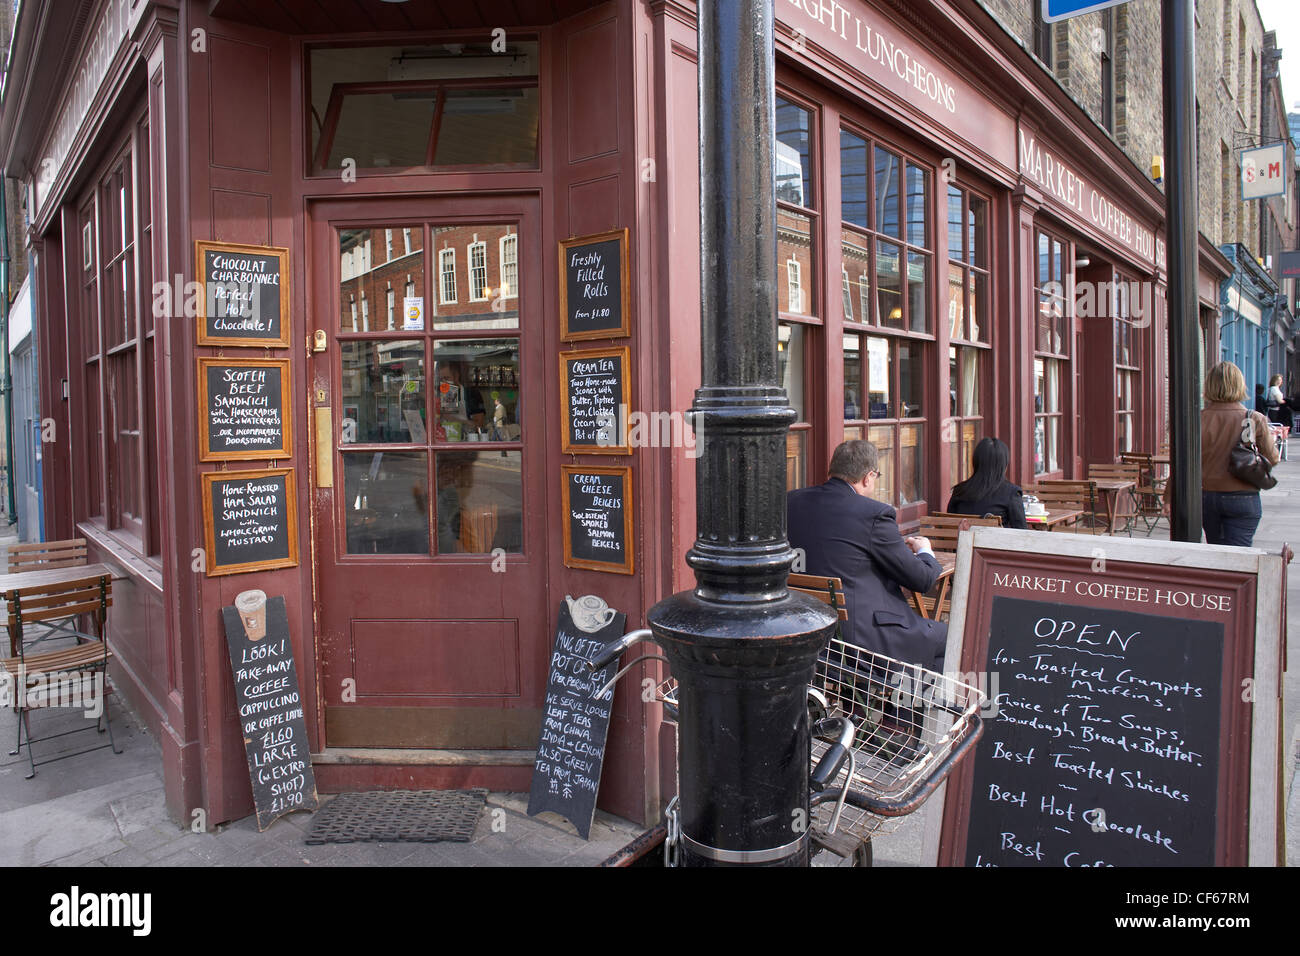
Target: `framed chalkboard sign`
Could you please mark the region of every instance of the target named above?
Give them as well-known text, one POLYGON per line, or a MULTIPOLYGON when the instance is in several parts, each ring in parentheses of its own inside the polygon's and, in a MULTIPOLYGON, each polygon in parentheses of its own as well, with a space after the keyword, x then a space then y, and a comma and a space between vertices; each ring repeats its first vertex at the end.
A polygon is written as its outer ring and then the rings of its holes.
POLYGON ((198 386, 200 461, 289 458, 291 442, 290 360, 207 358, 198 358, 198 386))
POLYGON ((1253 549, 979 528, 960 536, 946 666, 985 688, 991 701, 974 757, 956 768, 945 786, 942 815, 926 834, 928 860, 954 866, 1212 866, 1277 865, 1280 686, 1284 581, 1283 558, 1253 549))
POLYGON ((562 466, 563 559, 566 566, 630 575, 634 573, 634 550, 631 467, 596 467, 562 466))
POLYGON ((628 229, 624 228, 605 233, 561 241, 559 245, 561 340, 566 341, 627 337, 630 333, 630 270, 628 252, 628 229))
POLYGON ((600 648, 623 635, 626 616, 609 607, 598 596, 588 595, 561 605, 555 642, 551 654, 542 726, 539 737, 527 811, 530 816, 545 811, 556 812, 574 824, 583 840, 588 838, 596 804, 612 707, 613 691, 596 694, 618 669, 617 659, 595 673, 588 670, 585 662, 600 648), (576 609, 581 626, 576 623, 570 605, 576 609), (599 614, 592 613, 594 602, 599 614))
POLYGON ((311 761, 303 701, 297 675, 283 596, 269 597, 259 589, 239 593, 233 606, 223 607, 222 612, 259 831, 264 830, 278 817, 297 810, 315 811, 319 802, 311 761))
POLYGON ((561 445, 563 453, 612 454, 631 454, 626 432, 626 419, 630 398, 629 349, 624 347, 559 353, 562 415, 561 445))
POLYGON ((287 347, 289 343, 289 293, 288 250, 284 248, 241 245, 211 241, 196 241, 195 246, 196 275, 201 288, 198 306, 198 345, 222 346, 287 347))
POLYGON ((285 468, 254 471, 207 473, 203 475, 203 512, 207 575, 214 576, 298 565, 297 521, 294 469, 285 468))

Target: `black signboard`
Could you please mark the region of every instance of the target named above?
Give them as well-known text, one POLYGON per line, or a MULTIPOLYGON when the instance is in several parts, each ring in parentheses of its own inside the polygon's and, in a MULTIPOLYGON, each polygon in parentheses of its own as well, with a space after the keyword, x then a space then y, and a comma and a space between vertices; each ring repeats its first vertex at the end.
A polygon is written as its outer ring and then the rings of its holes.
POLYGON ((626 347, 560 353, 561 407, 563 415, 561 440, 563 453, 630 454, 625 431, 630 392, 629 369, 629 351, 626 347))
POLYGON ((630 294, 627 228, 602 234, 565 240, 559 244, 562 339, 566 341, 625 337, 630 334, 629 312, 630 294))
POLYGON ((576 466, 562 466, 563 490, 562 497, 564 562, 566 566, 628 574, 634 574, 634 546, 632 516, 632 480, 630 467, 583 468, 576 466))
POLYGON ((297 521, 293 468, 256 471, 207 473, 203 475, 203 496, 207 573, 213 576, 297 565, 297 521))
MULTIPOLYGON (((612 689, 599 698, 594 695, 617 671, 617 659, 598 672, 589 672, 584 664, 599 648, 622 636, 627 616, 607 608, 599 620, 610 620, 592 633, 578 629, 566 603, 560 608, 556 639, 551 657, 543 716, 527 812, 531 816, 544 811, 554 811, 572 822, 582 837, 587 840, 594 813, 608 731, 613 695, 612 689)), ((579 617, 587 616, 580 606, 579 617)))
POLYGON ((289 360, 199 358, 200 458, 205 461, 239 459, 284 458, 289 455, 291 419, 289 360))
POLYGON ((1220 692, 1224 630, 1222 623, 997 596, 993 597, 986 672, 997 677, 995 718, 985 720, 985 731, 976 751, 965 863, 974 866, 1205 866, 1214 865, 1220 741, 1220 692))
POLYGON ((288 250, 283 248, 238 245, 200 240, 196 245, 196 270, 201 288, 199 308, 198 345, 288 346, 288 250))
POLYGON ((261 590, 240 593, 234 606, 223 607, 222 612, 234 682, 237 708, 242 728, 259 830, 263 830, 279 816, 297 810, 316 810, 318 802, 303 708, 290 638, 284 597, 267 597, 261 590))

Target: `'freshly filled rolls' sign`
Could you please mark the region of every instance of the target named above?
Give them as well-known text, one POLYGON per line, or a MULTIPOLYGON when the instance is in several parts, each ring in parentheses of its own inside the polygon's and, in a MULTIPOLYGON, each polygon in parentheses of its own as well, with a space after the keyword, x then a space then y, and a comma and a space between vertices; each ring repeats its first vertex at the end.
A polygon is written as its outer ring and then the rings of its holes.
POLYGON ((199 358, 198 395, 200 407, 200 460, 207 461, 242 459, 277 459, 290 457, 290 364, 288 360, 199 358))
POLYGON ((565 341, 625 337, 630 334, 630 293, 628 247, 628 230, 624 228, 602 234, 565 240, 559 243, 561 339, 565 341))
POLYGON ((203 510, 207 574, 211 576, 298 565, 296 511, 293 468, 254 471, 208 473, 203 475, 203 510))
POLYGON ((198 345, 288 347, 289 328, 288 249, 276 247, 248 246, 198 240, 195 245, 196 271, 202 290, 199 300, 198 345))

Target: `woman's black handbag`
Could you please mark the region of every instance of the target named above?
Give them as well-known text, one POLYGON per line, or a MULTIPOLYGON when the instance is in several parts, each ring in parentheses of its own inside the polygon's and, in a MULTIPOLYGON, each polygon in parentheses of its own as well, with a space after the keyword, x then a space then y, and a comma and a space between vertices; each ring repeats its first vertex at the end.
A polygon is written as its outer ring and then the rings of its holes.
POLYGON ((1239 442, 1231 449, 1229 461, 1229 472, 1236 478, 1262 490, 1271 489, 1277 485, 1277 480, 1271 473, 1271 465, 1260 453, 1254 439, 1254 427, 1249 415, 1244 421, 1239 442))

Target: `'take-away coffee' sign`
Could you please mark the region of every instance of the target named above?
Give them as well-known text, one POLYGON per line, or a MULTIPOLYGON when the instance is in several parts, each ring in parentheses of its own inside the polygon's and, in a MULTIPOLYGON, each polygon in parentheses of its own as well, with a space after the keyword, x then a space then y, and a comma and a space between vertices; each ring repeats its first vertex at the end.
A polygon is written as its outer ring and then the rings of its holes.
POLYGON ((627 337, 630 333, 630 293, 628 247, 628 230, 624 228, 601 234, 565 240, 559 243, 561 339, 565 341, 627 337))
POLYGON ((214 576, 294 566, 298 565, 294 469, 285 468, 238 472, 216 472, 203 475, 203 511, 207 575, 214 576))
POLYGON ((242 459, 279 459, 289 457, 291 439, 290 360, 199 358, 198 395, 200 411, 200 460, 207 461, 242 459))
POLYGON ((240 245, 199 240, 195 245, 196 271, 202 290, 199 300, 198 345, 220 346, 288 347, 289 325, 288 250, 284 248, 240 245))
POLYGON ((296 810, 316 810, 318 802, 302 700, 290 638, 284 597, 268 597, 259 589, 239 593, 233 606, 223 607, 222 612, 259 831, 270 825, 277 817, 296 810))

